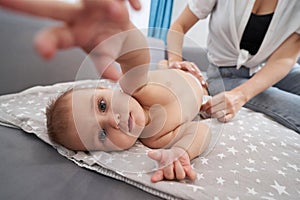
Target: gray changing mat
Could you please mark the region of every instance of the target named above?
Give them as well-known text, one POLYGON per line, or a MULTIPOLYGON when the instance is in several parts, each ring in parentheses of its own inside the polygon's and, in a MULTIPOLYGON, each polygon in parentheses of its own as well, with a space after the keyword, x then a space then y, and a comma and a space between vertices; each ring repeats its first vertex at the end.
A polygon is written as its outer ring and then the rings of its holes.
POLYGON ((38 86, 16 94, 5 95, 0 97, 0 121, 2 125, 22 128, 25 132, 34 134, 43 141, 54 147, 63 156, 71 160, 79 166, 93 170, 97 172, 125 182, 148 192, 166 199, 290 199, 300 199, 300 135, 278 124, 262 114, 245 109, 241 110, 232 122, 224 124, 212 119, 203 120, 212 128, 213 139, 206 152, 192 161, 192 166, 198 174, 195 182, 187 181, 164 181, 157 183, 151 183, 150 178, 157 166, 146 154, 148 148, 137 142, 135 146, 126 151, 109 153, 103 152, 92 152, 88 153, 71 151, 60 146, 54 146, 49 140, 46 133, 45 118, 45 109, 50 100, 56 97, 59 93, 76 84, 85 87, 92 87, 99 84, 109 87, 116 87, 113 83, 106 80, 89 80, 67 83, 62 83, 51 86, 38 86))

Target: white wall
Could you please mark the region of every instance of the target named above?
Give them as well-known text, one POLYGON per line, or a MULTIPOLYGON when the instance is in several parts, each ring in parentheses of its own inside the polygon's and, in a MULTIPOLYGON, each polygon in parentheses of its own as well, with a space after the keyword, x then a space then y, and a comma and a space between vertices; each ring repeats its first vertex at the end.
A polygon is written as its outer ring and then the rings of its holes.
MULTIPOLYGON (((189 46, 202 46, 202 47, 206 46, 208 30, 208 19, 204 19, 206 20, 201 20, 192 27, 188 32, 185 37, 185 41, 184 45, 189 46)), ((182 11, 186 6, 187 2, 187 0, 174 0, 172 22, 179 16, 182 11)))
MULTIPOLYGON (((207 19, 199 21, 195 26, 194 26, 189 30, 185 37, 185 41, 184 45, 189 46, 206 46, 208 30, 208 19, 207 19)), ((142 10, 138 12, 129 7, 130 18, 136 26, 144 31, 146 31, 148 25, 149 19, 150 9, 150 5, 151 1, 149 0, 140 0, 140 1, 142 5, 142 10)), ((172 19, 172 22, 176 21, 175 20, 180 14, 185 7, 187 3, 187 0, 174 0, 172 19)))
POLYGON ((141 6, 142 4, 142 8, 140 11, 136 11, 128 5, 130 18, 131 20, 135 25, 136 26, 144 32, 146 32, 148 27, 150 11, 150 6, 151 0, 140 0, 141 6))

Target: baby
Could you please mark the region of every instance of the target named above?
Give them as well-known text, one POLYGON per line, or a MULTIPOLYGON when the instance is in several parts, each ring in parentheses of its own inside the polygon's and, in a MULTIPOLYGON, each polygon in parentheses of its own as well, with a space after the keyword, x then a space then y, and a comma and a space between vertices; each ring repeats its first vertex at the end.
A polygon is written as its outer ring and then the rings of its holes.
MULTIPOLYGON (((72 150, 83 150, 120 151, 132 147, 138 139, 147 147, 162 150, 149 152, 149 157, 157 161, 162 167, 154 173, 151 180, 155 182, 165 179, 171 180, 175 179, 180 180, 187 177, 193 180, 196 175, 190 165, 190 160, 201 154, 209 144, 210 134, 208 126, 199 121, 193 121, 199 112, 202 102, 202 98, 206 91, 195 77, 189 73, 178 69, 164 69, 152 71, 148 71, 149 61, 149 52, 147 48, 141 48, 141 50, 132 51, 119 59, 124 76, 119 81, 122 91, 100 87, 92 89, 71 89, 56 99, 47 109, 47 124, 49 137, 52 141, 72 150)), ((140 37, 139 41, 144 41, 143 36, 135 33, 133 38, 140 37)), ((130 33, 124 44, 131 41, 130 33)))

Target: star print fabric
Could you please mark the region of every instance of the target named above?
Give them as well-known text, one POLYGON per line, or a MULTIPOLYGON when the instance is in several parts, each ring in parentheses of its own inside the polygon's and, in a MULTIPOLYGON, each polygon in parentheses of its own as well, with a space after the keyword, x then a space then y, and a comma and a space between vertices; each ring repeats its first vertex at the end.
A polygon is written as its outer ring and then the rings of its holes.
POLYGON ((245 109, 240 111, 233 121, 225 124, 212 119, 203 120, 212 130, 212 140, 207 150, 201 155, 192 161, 192 166, 197 173, 197 179, 193 182, 186 180, 180 182, 174 181, 164 181, 157 183, 151 183, 150 178, 153 172, 157 167, 156 163, 147 157, 148 148, 138 142, 128 151, 107 153, 103 152, 74 152, 59 146, 51 144, 46 133, 46 126, 45 109, 49 101, 75 84, 81 87, 94 87, 99 84, 112 88, 117 86, 106 80, 95 81, 91 80, 57 84, 52 86, 38 86, 16 94, 5 95, 0 97, 0 124, 20 128, 26 132, 35 134, 42 140, 53 146, 60 154, 73 161, 79 166, 93 170, 97 172, 120 180, 166 199, 227 199, 267 199, 271 200, 280 199, 300 199, 300 137, 297 133, 282 126, 262 114, 245 109))

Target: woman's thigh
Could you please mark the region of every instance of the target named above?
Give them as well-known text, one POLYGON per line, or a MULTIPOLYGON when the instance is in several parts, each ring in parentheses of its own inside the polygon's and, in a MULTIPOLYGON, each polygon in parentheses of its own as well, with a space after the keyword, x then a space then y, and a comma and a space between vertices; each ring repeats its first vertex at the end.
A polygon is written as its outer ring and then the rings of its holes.
POLYGON ((276 121, 293 130, 300 133, 300 96, 292 93, 281 90, 275 87, 272 87, 259 94, 254 97, 243 106, 255 111, 264 113, 272 118, 276 121))
MULTIPOLYGON (((300 65, 297 63, 291 70, 285 78, 284 78, 276 84, 273 86, 277 87, 282 90, 295 94, 300 95, 300 65)), ((299 103, 300 105, 300 102, 299 103)))
POLYGON ((219 68, 213 65, 211 65, 208 69, 207 71, 209 91, 210 95, 214 96, 215 95, 222 92, 231 90, 232 89, 240 85, 249 79, 249 72, 246 68, 242 68, 238 70, 235 70, 237 69, 233 67, 227 68, 219 68))

